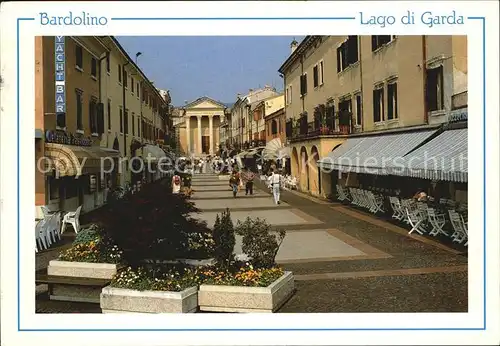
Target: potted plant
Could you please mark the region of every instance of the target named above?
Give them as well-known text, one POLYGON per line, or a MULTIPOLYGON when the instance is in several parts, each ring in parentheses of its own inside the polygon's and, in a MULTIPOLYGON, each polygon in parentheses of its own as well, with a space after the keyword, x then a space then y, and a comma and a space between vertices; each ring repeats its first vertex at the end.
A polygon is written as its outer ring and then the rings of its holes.
POLYGON ((185 196, 172 194, 165 184, 159 183, 146 187, 137 194, 130 195, 112 207, 105 223, 119 245, 124 248, 124 257, 130 265, 114 277, 109 286, 103 288, 100 297, 101 308, 104 313, 115 312, 163 313, 175 312, 182 313, 196 311, 197 307, 198 276, 196 274, 196 266, 189 265, 189 256, 194 256, 200 259, 211 256, 214 246, 211 232, 206 225, 189 216, 198 211, 185 196))
POLYGON ((112 239, 108 237, 100 226, 96 224, 92 224, 91 226, 78 232, 76 238, 71 247, 61 252, 57 260, 50 261, 47 269, 49 290, 49 296, 51 300, 55 300, 98 303, 101 289, 110 282, 113 277, 124 267, 123 252, 112 239))
MULTIPOLYGON (((249 258, 249 262, 243 263, 235 261, 229 253, 227 248, 223 251, 224 255, 220 257, 223 261, 219 267, 204 268, 200 279, 201 283, 198 294, 198 303, 201 311, 248 312, 273 312, 280 308, 285 301, 292 295, 295 289, 293 276, 291 272, 286 272, 275 264, 275 257, 285 236, 285 230, 280 230, 277 234, 273 234, 271 227, 265 220, 247 218, 243 223, 239 222, 234 232, 241 236, 243 244, 242 249, 249 258)), ((230 234, 226 237, 231 239, 230 234)))
POLYGON ((77 235, 71 247, 61 252, 57 260, 50 261, 47 271, 50 276, 74 277, 96 279, 111 279, 124 265, 123 256, 123 252, 110 237, 106 234, 101 226, 97 224, 91 224, 90 226, 80 231, 77 235))
POLYGON ((187 267, 163 266, 157 266, 153 269, 141 267, 135 268, 129 267, 117 274, 114 278, 109 286, 103 288, 100 297, 100 306, 103 313, 114 313, 118 312, 137 313, 191 313, 196 311, 198 306, 197 296, 198 288, 198 277, 195 271, 187 267))

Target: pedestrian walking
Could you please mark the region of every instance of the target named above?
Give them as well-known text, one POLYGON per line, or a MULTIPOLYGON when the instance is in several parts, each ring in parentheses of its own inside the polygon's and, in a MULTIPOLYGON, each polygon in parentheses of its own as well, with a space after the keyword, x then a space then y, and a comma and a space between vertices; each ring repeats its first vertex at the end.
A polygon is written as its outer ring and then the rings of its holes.
POLYGON ((237 171, 233 171, 233 172, 231 175, 229 182, 229 186, 230 186, 232 190, 233 196, 235 198, 237 194, 240 181, 240 177, 237 171))
POLYGON ((269 183, 272 189, 274 200, 277 205, 280 204, 280 185, 281 177, 278 172, 277 172, 273 169, 271 169, 271 174, 269 178, 269 183))
POLYGON ((242 177, 243 182, 245 185, 245 195, 248 195, 250 192, 250 195, 253 195, 253 181, 255 177, 255 175, 251 170, 251 169, 245 167, 243 170, 242 177))
POLYGON ((172 177, 172 193, 175 194, 179 194, 181 189, 181 183, 182 181, 180 176, 176 174, 172 177))

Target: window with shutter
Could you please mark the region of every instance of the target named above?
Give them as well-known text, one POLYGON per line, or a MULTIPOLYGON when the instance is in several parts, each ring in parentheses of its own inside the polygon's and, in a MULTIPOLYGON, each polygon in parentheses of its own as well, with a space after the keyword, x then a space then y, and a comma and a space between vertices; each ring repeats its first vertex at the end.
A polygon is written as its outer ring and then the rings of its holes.
POLYGON ((99 134, 103 134, 104 132, 104 104, 102 103, 98 103, 97 106, 97 133, 99 134))
POLYGON ((319 83, 318 69, 318 65, 315 65, 313 69, 313 84, 315 88, 318 87, 319 83))

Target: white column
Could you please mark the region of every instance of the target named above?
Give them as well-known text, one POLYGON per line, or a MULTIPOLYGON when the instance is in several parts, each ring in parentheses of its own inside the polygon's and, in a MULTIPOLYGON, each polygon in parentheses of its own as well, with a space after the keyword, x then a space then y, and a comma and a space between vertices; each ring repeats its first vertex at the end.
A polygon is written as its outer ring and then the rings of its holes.
POLYGON ((209 118, 209 142, 210 140, 209 149, 209 154, 212 155, 213 155, 214 149, 214 145, 213 122, 213 115, 210 115, 209 118))
POLYGON ((198 148, 199 154, 202 154, 202 124, 201 122, 202 118, 201 116, 197 116, 198 122, 198 148))
POLYGON ((185 118, 186 126, 186 142, 187 156, 189 157, 191 152, 190 133, 190 116, 189 116, 185 118))

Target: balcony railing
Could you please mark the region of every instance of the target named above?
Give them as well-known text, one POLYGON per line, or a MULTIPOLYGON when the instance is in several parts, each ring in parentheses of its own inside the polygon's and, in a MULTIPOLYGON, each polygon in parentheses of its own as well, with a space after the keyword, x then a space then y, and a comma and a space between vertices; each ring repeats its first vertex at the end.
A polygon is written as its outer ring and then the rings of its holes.
POLYGON ((307 117, 301 117, 294 124, 292 119, 288 120, 286 124, 286 132, 287 138, 294 141, 314 138, 322 136, 343 136, 355 133, 356 131, 350 118, 344 118, 340 122, 338 118, 336 119, 328 119, 328 121, 322 122, 317 119, 311 122, 307 122, 307 117))

